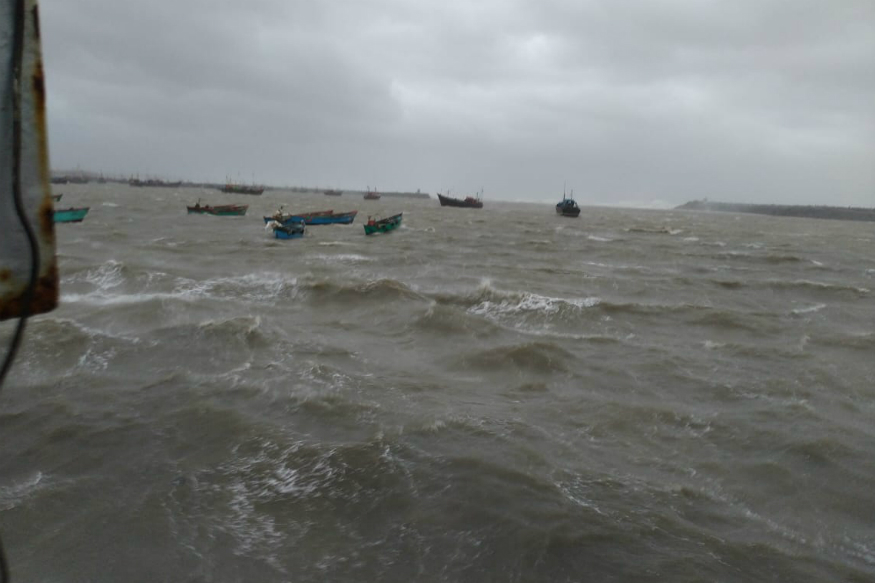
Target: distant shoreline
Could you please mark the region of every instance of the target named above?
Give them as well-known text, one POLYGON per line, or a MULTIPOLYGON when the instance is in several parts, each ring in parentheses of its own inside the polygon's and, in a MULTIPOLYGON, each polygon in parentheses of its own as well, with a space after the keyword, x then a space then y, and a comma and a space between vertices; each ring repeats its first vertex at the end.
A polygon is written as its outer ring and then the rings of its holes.
POLYGON ((747 213, 777 216, 841 220, 868 221, 875 221, 875 208, 847 207, 822 206, 818 205, 774 205, 713 202, 705 200, 694 200, 674 208, 681 210, 747 213))

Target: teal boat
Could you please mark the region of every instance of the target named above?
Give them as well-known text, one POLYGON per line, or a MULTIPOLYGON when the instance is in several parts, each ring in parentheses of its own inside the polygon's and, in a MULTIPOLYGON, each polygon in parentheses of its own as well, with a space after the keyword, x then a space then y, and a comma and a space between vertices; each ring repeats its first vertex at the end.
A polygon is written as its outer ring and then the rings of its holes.
POLYGON ((376 220, 370 217, 364 227, 365 233, 367 235, 378 233, 384 233, 396 229, 401 224, 403 212, 381 220, 376 220))
POLYGON ((72 208, 53 211, 53 220, 56 223, 71 222, 81 222, 85 217, 88 212, 90 207, 72 208))

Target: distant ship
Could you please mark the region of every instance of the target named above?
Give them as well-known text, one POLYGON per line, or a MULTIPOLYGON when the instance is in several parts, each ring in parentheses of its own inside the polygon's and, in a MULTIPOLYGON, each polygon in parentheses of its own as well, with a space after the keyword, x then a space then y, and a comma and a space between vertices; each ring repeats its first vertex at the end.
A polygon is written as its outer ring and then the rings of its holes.
POLYGON ((328 190, 323 191, 323 194, 330 196, 341 196, 344 192, 341 190, 328 189, 328 190))
POLYGON ((573 198, 573 190, 570 197, 563 192, 563 200, 556 204, 556 213, 562 216, 569 217, 578 217, 581 211, 578 205, 573 198))
POLYGON ((250 185, 252 186, 228 183, 221 187, 222 192, 255 195, 261 195, 265 189, 263 186, 250 185))
POLYGON ((53 184, 86 184, 90 181, 86 176, 82 175, 78 176, 70 175, 63 176, 53 177, 49 180, 53 184))
POLYGON ((438 193, 437 195, 441 206, 446 206, 468 208, 483 208, 483 203, 479 193, 476 198, 469 196, 462 200, 442 195, 438 193))
POLYGON ((376 190, 372 191, 368 189, 366 193, 364 194, 363 198, 366 200, 378 200, 382 197, 381 196, 376 190))
POLYGON ((181 181, 173 182, 168 182, 158 179, 153 179, 141 180, 138 178, 131 178, 128 183, 131 187, 180 187, 182 183, 181 181))

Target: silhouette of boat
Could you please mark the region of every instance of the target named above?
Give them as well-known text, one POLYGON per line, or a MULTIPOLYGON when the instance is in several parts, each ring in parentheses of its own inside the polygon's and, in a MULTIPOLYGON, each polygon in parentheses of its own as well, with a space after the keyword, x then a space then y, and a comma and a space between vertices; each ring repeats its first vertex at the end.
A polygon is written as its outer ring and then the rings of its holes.
POLYGON ((459 199, 443 195, 437 194, 441 206, 445 206, 465 208, 483 208, 483 203, 479 193, 476 198, 474 197, 468 196, 464 199, 459 199))

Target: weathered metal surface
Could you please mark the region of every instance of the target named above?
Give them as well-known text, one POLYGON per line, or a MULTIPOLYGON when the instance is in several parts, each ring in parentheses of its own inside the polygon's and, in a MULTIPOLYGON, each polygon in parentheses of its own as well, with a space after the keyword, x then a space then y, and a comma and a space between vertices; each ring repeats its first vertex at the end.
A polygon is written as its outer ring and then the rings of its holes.
POLYGON ((0 320, 49 311, 57 305, 58 282, 50 191, 44 84, 40 45, 38 9, 36 0, 0 0, 0 118, 0 320), (37 242, 39 261, 34 289, 29 289, 32 279, 32 249, 16 208, 15 197, 16 189, 20 195, 25 217, 37 242))

